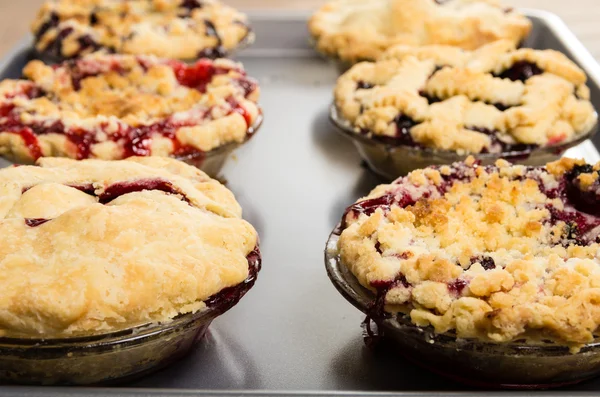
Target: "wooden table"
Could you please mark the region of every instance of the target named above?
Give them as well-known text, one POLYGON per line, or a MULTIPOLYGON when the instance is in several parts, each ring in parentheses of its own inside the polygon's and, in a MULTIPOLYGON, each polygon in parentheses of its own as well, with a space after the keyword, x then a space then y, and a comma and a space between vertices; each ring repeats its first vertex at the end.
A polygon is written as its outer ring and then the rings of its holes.
MULTIPOLYGON (((510 5, 525 8, 539 8, 553 12, 563 18, 570 27, 595 57, 600 61, 600 0, 505 0, 504 2, 510 5)), ((29 24, 43 0, 0 0, 0 54, 4 54, 20 39, 26 34, 29 28, 29 24)), ((284 9, 307 10, 316 8, 323 0, 226 0, 230 4, 245 10, 268 9, 284 9)))

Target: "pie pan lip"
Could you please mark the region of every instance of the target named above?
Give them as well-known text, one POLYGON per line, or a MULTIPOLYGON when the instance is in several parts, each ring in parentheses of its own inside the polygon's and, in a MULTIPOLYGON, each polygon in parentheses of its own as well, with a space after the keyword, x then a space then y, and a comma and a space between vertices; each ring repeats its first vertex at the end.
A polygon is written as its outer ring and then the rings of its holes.
POLYGON ((169 321, 159 322, 152 322, 104 333, 94 333, 64 337, 6 336, 0 338, 0 383, 24 384, 67 385, 89 385, 119 383, 134 379, 163 367, 184 355, 203 337, 212 321, 236 305, 254 285, 262 263, 259 244, 248 256, 249 273, 246 279, 234 286, 226 288, 205 300, 208 306, 194 313, 180 314, 169 321))
POLYGON ((351 138, 361 155, 373 171, 382 176, 389 179, 394 179, 416 169, 424 168, 431 165, 442 165, 462 161, 471 155, 481 161, 485 165, 493 164, 497 159, 505 159, 516 164, 535 165, 543 165, 558 158, 567 150, 595 136, 599 129, 598 112, 594 111, 595 121, 589 130, 580 134, 570 141, 528 150, 494 153, 471 153, 459 154, 454 151, 406 145, 395 145, 377 140, 364 134, 357 133, 347 120, 343 119, 336 104, 332 103, 329 109, 329 117, 331 121, 343 135, 351 138))
POLYGON ((230 142, 215 148, 209 151, 205 152, 200 151, 185 155, 175 155, 171 157, 184 162, 201 170, 211 177, 214 178, 218 178, 221 171, 232 152, 246 143, 253 137, 254 137, 264 122, 264 117, 261 110, 254 124, 248 128, 244 140, 240 142, 230 142))
MULTIPOLYGON (((577 354, 570 353, 569 346, 546 342, 528 343, 523 340, 505 343, 497 343, 474 339, 459 339, 452 333, 436 334, 432 327, 419 327, 411 323, 407 315, 400 314, 377 320, 377 326, 391 346, 404 358, 443 376, 477 387, 516 389, 543 389, 559 387, 584 381, 600 374, 600 337, 583 346, 577 354)), ((329 236, 324 254, 326 270, 330 280, 338 291, 348 302, 367 315, 375 299, 375 294, 361 285, 357 279, 342 262, 338 251, 337 244, 342 230, 340 222, 329 236)))

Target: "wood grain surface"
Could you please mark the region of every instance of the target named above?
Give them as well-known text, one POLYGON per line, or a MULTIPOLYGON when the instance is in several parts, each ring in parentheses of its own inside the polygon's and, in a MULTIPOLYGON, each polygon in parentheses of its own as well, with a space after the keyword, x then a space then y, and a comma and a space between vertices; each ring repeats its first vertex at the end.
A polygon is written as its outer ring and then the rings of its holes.
MULTIPOLYGON (((516 7, 527 8, 538 8, 553 12, 563 18, 569 26, 594 56, 600 62, 600 0, 504 0, 508 4, 516 7)), ((28 31, 30 22, 43 0, 0 0, 0 54, 4 54, 22 38, 28 31)), ((309 10, 318 7, 324 0, 229 0, 228 3, 241 9, 248 10, 280 9, 299 10, 309 10)))

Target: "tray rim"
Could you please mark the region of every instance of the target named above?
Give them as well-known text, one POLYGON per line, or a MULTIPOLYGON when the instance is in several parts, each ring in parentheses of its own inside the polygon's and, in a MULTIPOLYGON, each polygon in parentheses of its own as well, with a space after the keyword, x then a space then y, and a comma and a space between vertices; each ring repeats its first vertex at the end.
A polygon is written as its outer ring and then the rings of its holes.
MULTIPOLYGON (((529 392, 499 391, 492 392, 480 390, 455 392, 439 391, 434 392, 420 391, 386 392, 356 391, 321 391, 317 390, 305 391, 270 390, 212 390, 208 389, 146 388, 121 387, 117 388, 103 387, 56 387, 34 386, 6 386, 0 385, 0 395, 8 397, 31 397, 78 396, 103 397, 178 397, 199 396, 232 397, 236 396, 265 397, 279 396, 284 397, 314 397, 327 396, 340 397, 363 396, 383 397, 394 396, 402 397, 433 396, 479 396, 483 394, 491 396, 531 396, 529 392)), ((552 12, 538 9, 516 7, 527 16, 543 20, 546 26, 569 51, 577 63, 585 70, 589 80, 600 86, 600 60, 596 60, 593 56, 567 25, 562 18, 552 12)), ((263 9, 246 10, 242 9, 248 16, 250 20, 275 20, 295 22, 306 21, 314 10, 275 10, 263 9)), ((20 53, 31 48, 32 34, 27 34, 0 57, 0 71, 4 70, 9 63, 20 53)), ((598 396, 598 391, 566 391, 544 391, 534 393, 540 396, 598 396)), ((240 55, 246 54, 245 50, 240 55)))
MULTIPOLYGON (((141 388, 137 389, 117 388, 72 388, 62 387, 56 388, 12 386, 8 387, 0 387, 1 395, 7 397, 15 397, 19 396, 32 397, 80 396, 103 397, 188 397, 192 396, 213 397, 239 397, 243 396, 254 397, 372 397, 414 397, 429 396, 433 397, 444 396, 460 397, 465 396, 495 396, 530 397, 533 393, 525 391, 521 392, 507 391, 490 392, 484 391, 456 392, 366 392, 360 391, 352 392, 330 391, 306 391, 302 392, 292 391, 270 391, 254 390, 250 391, 240 390, 225 391, 221 390, 173 389, 153 389, 141 388)), ((535 392, 535 396, 574 396, 587 397, 598 396, 597 392, 589 391, 563 393, 555 391, 553 392, 535 392)))

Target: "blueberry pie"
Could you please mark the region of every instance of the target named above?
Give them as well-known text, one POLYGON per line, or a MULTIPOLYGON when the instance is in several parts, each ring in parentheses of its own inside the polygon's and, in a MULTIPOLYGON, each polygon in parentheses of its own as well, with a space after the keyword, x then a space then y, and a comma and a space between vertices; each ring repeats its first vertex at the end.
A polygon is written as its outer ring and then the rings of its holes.
POLYGON ((316 49, 325 54, 352 63, 363 60, 374 60, 389 47, 400 44, 416 46, 437 44, 455 46, 469 51, 496 40, 505 39, 516 45, 524 39, 531 29, 531 22, 517 11, 504 7, 496 0, 358 0, 333 0, 324 5, 314 14, 309 23, 309 29, 316 42, 316 49))
POLYGON ((0 225, 2 242, 0 246, 0 336, 25 335, 51 337, 110 332, 142 324, 167 321, 179 315, 207 309, 225 299, 239 299, 252 285, 260 266, 257 232, 241 218, 241 208, 229 190, 197 169, 174 159, 155 157, 135 157, 128 160, 114 161, 41 158, 37 166, 16 166, 0 170, 0 225))
POLYGON ((78 159, 95 158, 109 160, 120 159, 132 156, 202 156, 207 152, 230 143, 242 143, 248 138, 261 118, 261 111, 256 103, 260 92, 257 83, 247 76, 240 64, 224 59, 215 60, 201 59, 191 66, 181 62, 145 56, 93 54, 50 67, 39 61, 32 61, 24 69, 25 80, 6 80, 0 83, 0 154, 20 163, 31 163, 42 156, 67 157, 78 159))
POLYGON ((431 46, 417 47, 399 46, 389 49, 378 62, 357 64, 339 78, 335 90, 335 105, 344 122, 356 133, 390 145, 401 145, 466 153, 501 153, 527 150, 569 142, 590 132, 596 124, 597 115, 590 102, 585 73, 564 55, 552 50, 515 49, 509 41, 498 41, 471 52, 447 46, 431 46))
POLYGON ((41 53, 59 59, 75 58, 96 51, 140 55, 147 55, 186 60, 193 60, 204 57, 216 58, 224 56, 242 43, 251 41, 252 35, 245 15, 215 0, 48 0, 42 7, 31 28, 35 38, 35 48, 41 53))
POLYGON ((341 259, 362 285, 378 294, 373 309, 373 318, 383 318, 392 313, 407 313, 415 326, 434 328, 437 333, 454 332, 458 338, 476 338, 493 342, 506 342, 535 334, 573 346, 591 342, 600 323, 600 163, 593 166, 582 161, 565 158, 542 167, 516 166, 499 159, 494 166, 481 166, 470 156, 465 162, 418 170, 387 185, 381 185, 346 210, 340 229, 338 248, 341 259))

